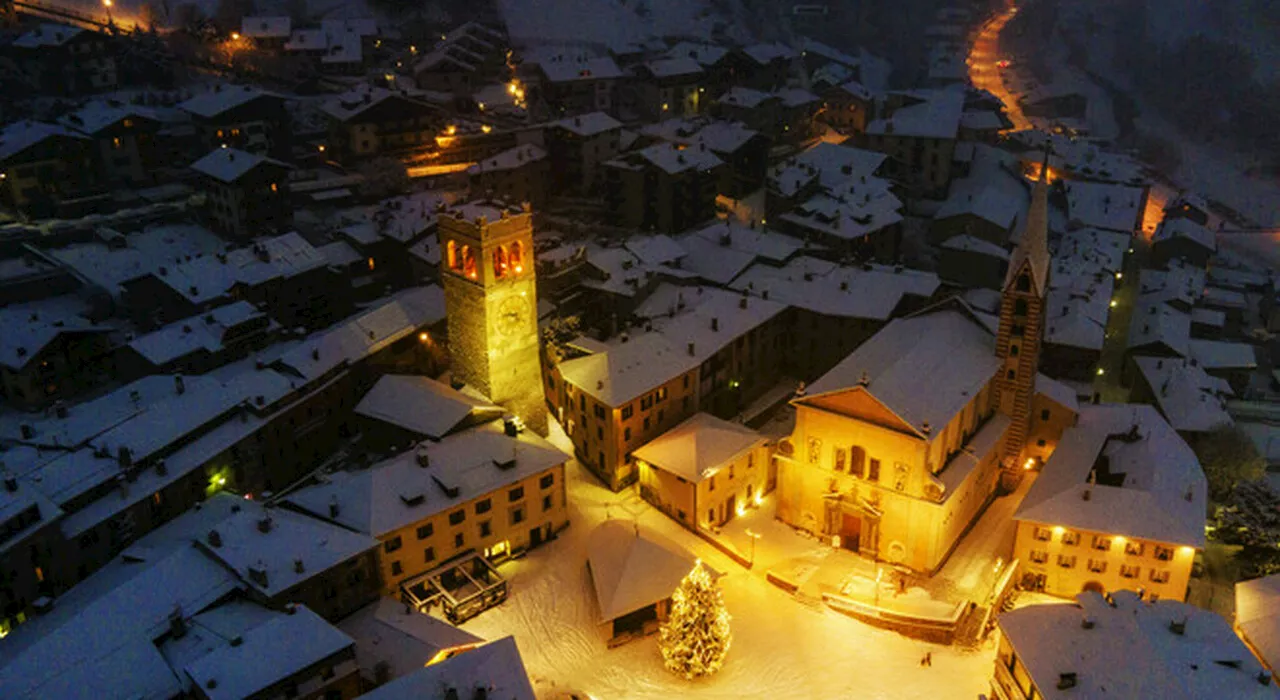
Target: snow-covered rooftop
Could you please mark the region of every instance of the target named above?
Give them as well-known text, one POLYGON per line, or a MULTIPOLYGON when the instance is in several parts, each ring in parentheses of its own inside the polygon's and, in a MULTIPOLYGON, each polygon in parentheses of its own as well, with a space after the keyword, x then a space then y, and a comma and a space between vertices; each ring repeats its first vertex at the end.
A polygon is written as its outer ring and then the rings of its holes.
POLYGON ((1198 303, 1204 292, 1206 275, 1203 269, 1178 261, 1170 261, 1167 270, 1143 269, 1140 274, 1140 292, 1143 298, 1173 304, 1185 308, 1198 303))
POLYGON ((987 386, 1000 367, 991 330, 977 319, 962 302, 955 302, 907 317, 895 319, 811 385, 800 402, 822 395, 855 390, 864 390, 905 422, 923 434, 926 428, 940 430, 987 386))
POLYGON ((292 168, 288 164, 268 157, 231 148, 217 148, 193 163, 190 168, 200 173, 225 183, 233 183, 260 165, 267 164, 286 170, 292 168))
POLYGON ((77 277, 117 298, 121 293, 123 283, 142 277, 168 264, 215 254, 225 249, 226 243, 215 234, 202 226, 191 224, 166 224, 150 227, 140 232, 119 237, 126 244, 122 247, 115 247, 99 242, 76 243, 66 247, 49 250, 49 255, 72 271, 77 277))
POLYGON ((552 126, 561 128, 580 136, 591 136, 608 131, 621 128, 622 124, 607 113, 598 111, 563 119, 552 123, 552 126))
POLYGON ((278 96, 247 85, 242 86, 226 85, 219 84, 209 91, 191 98, 177 105, 182 110, 199 117, 212 118, 264 96, 279 99, 278 96))
POLYGON ((712 150, 701 145, 683 149, 673 144, 664 142, 647 147, 636 153, 638 157, 669 174, 677 174, 691 170, 707 171, 724 164, 722 160, 716 156, 712 150))
MULTIPOLYGON (((679 287, 665 283, 657 289, 646 304, 654 330, 611 343, 608 350, 561 362, 559 368, 564 379, 608 406, 620 407, 646 392, 698 366, 737 339, 781 313, 786 308, 782 303, 754 298, 747 300, 744 308, 742 295, 711 287, 679 287), (669 300, 666 307, 657 300, 669 300)), ((637 314, 646 315, 643 308, 637 314)))
POLYGON ((775 42, 773 43, 759 43, 747 46, 741 49, 744 54, 756 62, 762 65, 775 61, 783 61, 793 59, 797 54, 796 50, 783 44, 775 42))
POLYGON ((702 66, 698 61, 690 57, 669 57, 646 62, 642 64, 648 73, 657 78, 662 78, 684 76, 693 77, 703 74, 702 66))
POLYGON ((283 39, 289 37, 292 25, 291 17, 287 16, 247 16, 242 18, 240 34, 248 38, 259 39, 278 38, 283 39))
POLYGON ((1070 220, 1082 226, 1122 232, 1131 232, 1140 227, 1143 210, 1144 192, 1142 188, 1115 184, 1080 181, 1066 181, 1067 211, 1070 220))
POLYGON ((777 99, 776 95, 740 86, 733 86, 718 99, 716 103, 743 108, 754 108, 769 100, 777 99))
POLYGON ((1280 666, 1280 573, 1266 577, 1235 583, 1235 623, 1248 643, 1268 667, 1273 668, 1280 666))
POLYGON ((211 353, 220 351, 229 333, 252 321, 264 318, 265 314, 248 302, 241 300, 212 310, 198 316, 180 320, 136 338, 128 346, 155 366, 162 366, 174 360, 202 350, 211 353))
POLYGON ((972 235, 962 234, 947 239, 939 246, 943 249, 961 251, 972 252, 1007 261, 1009 257, 1009 251, 1003 247, 972 235))
POLYGON ((735 279, 730 287, 758 296, 767 294, 768 298, 824 315, 847 318, 889 320, 906 295, 926 300, 936 291, 941 282, 935 273, 868 263, 860 267, 841 266, 815 258, 801 255, 780 268, 770 265, 756 264, 735 279))
POLYGON ((61 337, 79 334, 105 334, 111 331, 110 327, 93 323, 84 317, 71 304, 52 304, 33 302, 0 307, 0 327, 5 331, 0 336, 0 365, 15 371, 21 371, 45 349, 61 337))
POLYGON ((1190 219, 1182 217, 1165 218, 1158 226, 1152 240, 1154 244, 1179 239, 1184 239, 1204 249, 1210 253, 1216 252, 1217 246, 1214 232, 1190 219))
POLYGON ((584 80, 598 80, 619 79, 625 75, 612 58, 607 56, 568 55, 561 53, 534 59, 548 80, 553 83, 560 83, 584 80))
POLYGON ((234 573, 246 584, 270 599, 317 575, 377 547, 377 541, 365 534, 350 531, 321 520, 280 508, 268 508, 246 505, 217 524, 211 532, 218 532, 216 540, 211 533, 199 542, 199 547, 234 573))
POLYGON ((1002 614, 997 623, 1038 689, 1047 700, 1105 697, 1146 698, 1179 698, 1185 700, 1216 700, 1227 697, 1243 700, 1277 697, 1274 684, 1261 684, 1256 676, 1264 669, 1236 635, 1228 621, 1216 613, 1175 600, 1143 601, 1136 593, 1125 590, 1112 592, 1107 598, 1090 591, 1077 595, 1077 603, 1031 605, 1002 614), (1060 679, 1064 673, 1075 674, 1074 686, 1061 689, 1060 679), (1181 633, 1170 629, 1173 622, 1184 624, 1181 633), (1094 624, 1088 626, 1081 624, 1086 617, 1094 624))
POLYGON ((971 215, 1005 229, 1012 231, 1024 205, 1024 198, 1006 189, 995 186, 987 186, 975 192, 959 191, 952 194, 939 208, 934 218, 940 220, 960 215, 971 215))
POLYGON ((1248 308, 1247 297, 1241 292, 1214 286, 1205 286, 1203 293, 1202 301, 1207 306, 1220 309, 1235 309, 1242 310, 1248 308))
POLYGON ((672 473, 692 483, 697 483, 718 473, 722 467, 751 449, 764 443, 765 437, 742 424, 726 421, 706 413, 698 413, 633 452, 634 457, 662 470, 672 473))
POLYGON ((794 226, 844 240, 857 240, 900 223, 904 220, 902 212, 903 203, 891 191, 888 183, 878 178, 871 178, 866 182, 849 180, 829 192, 815 195, 778 218, 794 226))
POLYGON ((503 151, 493 156, 486 158, 471 166, 466 171, 468 175, 474 176, 486 173, 516 169, 535 162, 541 161, 547 158, 547 152, 535 144, 523 144, 503 151))
POLYGON ((638 523, 618 520, 609 520, 600 525, 590 534, 587 545, 587 562, 596 599, 599 622, 607 622, 670 597, 697 563, 697 558, 681 546, 656 533, 640 527, 638 523))
POLYGON ((1190 358, 1207 370, 1257 369, 1258 365, 1256 346, 1248 343, 1200 339, 1190 339, 1188 343, 1190 358))
POLYGON ((84 104, 77 110, 62 117, 59 121, 62 125, 82 133, 92 135, 127 119, 143 119, 156 121, 160 118, 155 112, 147 108, 134 105, 115 103, 111 101, 95 100, 84 104))
POLYGON ((353 640, 303 605, 296 605, 286 614, 276 616, 237 635, 240 643, 223 645, 184 666, 183 670, 199 688, 199 694, 211 700, 229 700, 250 697, 312 667, 352 646, 353 640))
POLYGON ((502 417, 503 410, 482 397, 454 389, 448 385, 425 376, 388 374, 381 377, 355 407, 356 414, 382 421, 405 429, 425 437, 438 440, 460 428, 478 421, 502 417))
POLYGON ((88 142, 86 137, 59 125, 41 122, 25 121, 18 121, 5 125, 0 131, 0 162, 6 161, 49 138, 59 137, 88 142))
POLYGON ((696 43, 688 41, 682 41, 672 46, 665 55, 670 58, 689 58, 694 60, 704 67, 710 67, 717 63, 728 53, 729 49, 712 44, 696 43))
POLYGON ((422 328, 445 318, 445 303, 443 291, 439 286, 431 285, 406 289, 393 295, 377 305, 308 338, 282 356, 279 362, 304 379, 309 380, 322 376, 340 364, 353 362, 375 353, 402 338, 418 332, 422 328))
POLYGON ((680 244, 687 249, 691 238, 696 237, 708 243, 714 243, 724 248, 739 251, 779 264, 784 263, 805 247, 804 241, 764 226, 757 228, 745 225, 730 219, 724 221, 712 223, 683 235, 679 240, 680 244))
POLYGON ((851 181, 864 185, 867 180, 876 179, 875 174, 888 157, 884 154, 825 142, 820 142, 770 170, 768 183, 770 188, 787 197, 792 197, 808 184, 816 179, 824 189, 833 190, 851 181))
POLYGON ((1162 343, 1179 356, 1186 357, 1189 353, 1190 327, 1191 318, 1189 314, 1178 310, 1156 298, 1143 296, 1138 299, 1133 312, 1128 337, 1128 347, 1132 349, 1162 343))
POLYGON ((362 700, 421 700, 437 695, 448 697, 451 688, 459 698, 476 697, 479 689, 484 689, 484 697, 505 700, 537 700, 513 636, 507 636, 436 663, 427 666, 380 686, 371 692, 361 696, 362 700))
POLYGON ((541 438, 526 431, 513 438, 505 434, 501 421, 494 421, 466 431, 447 436, 438 442, 420 444, 416 450, 408 451, 369 468, 330 474, 327 481, 300 490, 288 496, 288 501, 299 508, 357 531, 379 537, 395 531, 565 463, 570 457, 541 438), (338 514, 333 515, 332 506, 336 501, 338 514))
POLYGON ((83 28, 53 23, 42 23, 33 29, 17 37, 13 42, 13 46, 28 49, 60 46, 86 32, 83 28))
POLYGON ((1082 406, 1077 424, 1067 430, 1016 513, 1015 519, 1203 549, 1205 543, 1204 522, 1207 494, 1206 479, 1194 452, 1153 406, 1143 404, 1108 404, 1082 406), (1099 466, 1101 457, 1106 457, 1106 468, 1099 466))
POLYGON ((158 280, 194 304, 200 304, 218 299, 226 294, 236 285, 257 286, 271 281, 290 278, 327 265, 327 260, 295 231, 271 238, 261 239, 250 247, 239 248, 220 255, 197 257, 169 266, 162 266, 152 273, 158 280))
POLYGON ((1226 398, 1234 393, 1224 379, 1211 376, 1205 372, 1203 367, 1183 358, 1164 358, 1140 356, 1133 358, 1136 366, 1153 393, 1156 405, 1175 430, 1182 432, 1205 432, 1219 425, 1232 423, 1233 419, 1227 411, 1225 405, 1226 398))
POLYGON ((888 116, 870 121, 866 128, 867 134, 942 139, 953 139, 957 137, 963 111, 964 91, 955 89, 938 89, 934 90, 914 90, 890 94, 903 104, 891 111, 888 116))
POLYGON ((688 253, 675 240, 664 234, 631 236, 623 246, 645 265, 660 265, 678 261, 688 253))
POLYGON ((1105 268, 1106 260, 1097 255, 1097 251, 1087 249, 1081 252, 1073 248, 1053 258, 1049 280, 1050 285, 1045 306, 1045 323, 1044 342, 1053 344, 1100 351, 1103 346, 1115 281, 1113 272, 1105 268))
POLYGON ((361 668, 373 668, 380 663, 388 664, 391 678, 398 678, 422 668, 442 650, 480 644, 483 640, 444 621, 423 613, 391 597, 382 597, 337 623, 337 627, 355 641, 357 662, 361 668))

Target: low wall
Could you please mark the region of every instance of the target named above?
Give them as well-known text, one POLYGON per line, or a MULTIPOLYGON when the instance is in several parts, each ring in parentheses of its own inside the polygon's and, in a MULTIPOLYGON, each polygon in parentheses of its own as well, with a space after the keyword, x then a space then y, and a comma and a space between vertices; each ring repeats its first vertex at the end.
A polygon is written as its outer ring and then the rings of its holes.
POLYGON ((951 614, 945 617, 914 615, 895 612, 858 602, 846 597, 829 593, 823 593, 823 602, 832 609, 869 624, 894 631, 909 637, 939 644, 949 645, 953 642, 956 632, 967 606, 961 603, 956 604, 951 614))
POLYGON ((742 555, 727 544, 720 541, 713 536, 698 528, 695 532, 699 537, 707 542, 745 568, 750 569, 753 567, 753 563, 746 557, 742 555))

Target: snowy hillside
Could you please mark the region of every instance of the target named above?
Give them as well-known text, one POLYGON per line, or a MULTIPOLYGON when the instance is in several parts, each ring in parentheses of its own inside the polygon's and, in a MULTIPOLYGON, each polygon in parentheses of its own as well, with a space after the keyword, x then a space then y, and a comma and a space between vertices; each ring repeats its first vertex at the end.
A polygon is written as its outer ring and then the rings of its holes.
POLYGON ((732 6, 731 12, 737 16, 738 0, 716 2, 705 0, 496 0, 514 42, 521 45, 567 43, 620 47, 659 37, 684 37, 708 39, 717 34, 736 39, 746 39, 741 23, 717 10, 714 6, 732 6))

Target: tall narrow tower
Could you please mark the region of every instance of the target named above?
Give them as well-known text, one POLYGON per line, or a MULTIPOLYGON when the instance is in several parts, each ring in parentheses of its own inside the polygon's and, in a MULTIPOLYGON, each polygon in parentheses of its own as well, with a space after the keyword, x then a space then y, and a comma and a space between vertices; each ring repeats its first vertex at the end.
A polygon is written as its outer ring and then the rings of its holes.
POLYGON ((446 299, 452 376, 474 387, 522 419, 529 428, 545 436, 548 423, 543 398, 536 307, 536 283, 531 214, 527 205, 519 209, 491 201, 476 201, 441 211, 438 228, 441 250, 441 276, 446 299))
POLYGON ((1048 216, 1048 155, 1047 151, 1039 179, 1033 186, 1029 211, 1022 232, 1021 240, 1011 259, 1002 293, 996 352, 1002 363, 995 384, 999 411, 1013 419, 1004 447, 1004 467, 1008 470, 1021 470, 1018 460, 1025 445, 1030 428, 1032 398, 1034 394, 1041 350, 1045 313, 1045 300, 1048 288, 1051 263, 1047 240, 1048 216))

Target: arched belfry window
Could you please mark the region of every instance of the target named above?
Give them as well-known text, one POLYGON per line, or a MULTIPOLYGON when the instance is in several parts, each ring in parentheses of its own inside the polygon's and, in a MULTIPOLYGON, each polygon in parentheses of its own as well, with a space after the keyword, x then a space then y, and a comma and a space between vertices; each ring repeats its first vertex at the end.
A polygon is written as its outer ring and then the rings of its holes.
POLYGON ((497 246, 492 253, 493 269, 495 278, 502 278, 508 273, 508 258, 506 246, 497 246))
POLYGON ((519 241, 515 241, 511 245, 508 255, 508 263, 512 271, 517 274, 522 273, 524 265, 523 258, 523 244, 519 241))
POLYGON ((459 258, 457 246, 456 242, 452 240, 448 240, 446 246, 446 256, 448 268, 452 270, 459 270, 461 266, 461 261, 459 258))
POLYGON ((473 249, 468 245, 463 245, 461 249, 462 267, 463 274, 469 278, 476 279, 478 272, 475 253, 473 249))

